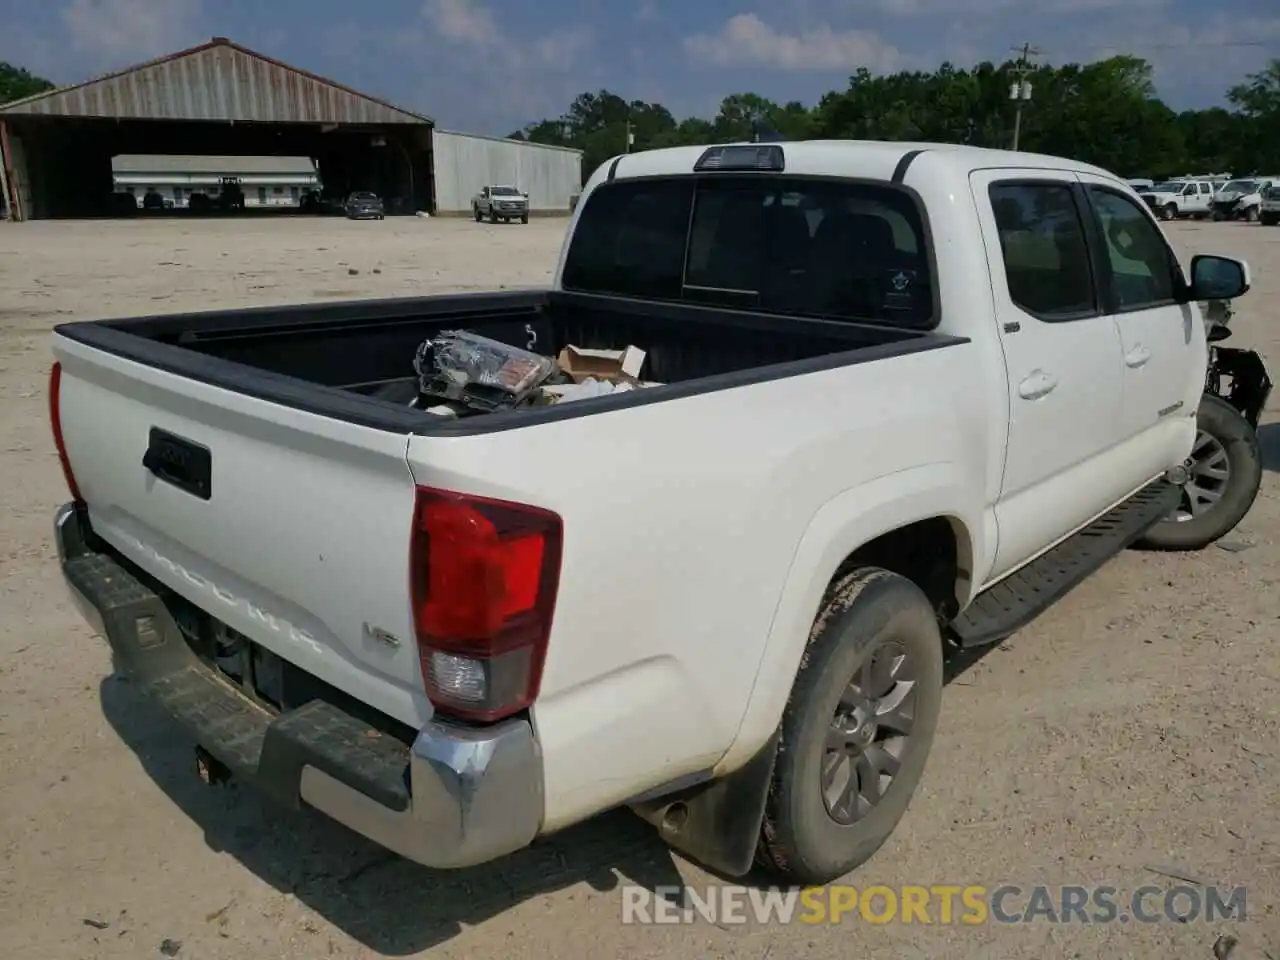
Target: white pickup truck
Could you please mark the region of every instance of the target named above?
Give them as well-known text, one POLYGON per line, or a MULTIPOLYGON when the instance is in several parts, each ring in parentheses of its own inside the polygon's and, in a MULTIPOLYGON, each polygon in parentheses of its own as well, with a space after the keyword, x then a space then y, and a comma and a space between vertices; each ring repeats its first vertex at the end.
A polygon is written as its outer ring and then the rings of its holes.
POLYGON ((243 777, 290 805, 307 804, 408 858, 439 868, 488 862, 607 809, 630 804, 675 847, 725 873, 744 874, 756 859, 792 881, 825 882, 858 866, 887 839, 919 783, 941 709, 944 651, 1006 638, 1130 543, 1194 549, 1224 534, 1249 510, 1261 476, 1251 425, 1204 389, 1208 348, 1197 302, 1245 293, 1249 268, 1236 259, 1195 257, 1187 280, 1152 215, 1133 191, 1107 172, 1056 158, 941 145, 802 142, 679 148, 616 157, 593 176, 574 215, 551 289, 71 323, 55 329, 50 416, 71 499, 54 521, 62 565, 73 597, 125 669, 189 732, 206 778, 243 777), (385 384, 412 380, 407 359, 425 336, 462 328, 515 345, 645 348, 649 387, 580 401, 446 418, 374 396, 385 384))

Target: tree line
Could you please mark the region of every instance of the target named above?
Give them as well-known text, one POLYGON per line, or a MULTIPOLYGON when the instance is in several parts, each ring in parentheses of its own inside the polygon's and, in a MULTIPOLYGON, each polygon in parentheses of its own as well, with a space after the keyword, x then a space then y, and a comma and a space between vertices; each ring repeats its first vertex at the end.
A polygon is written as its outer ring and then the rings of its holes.
MULTIPOLYGON (((583 150, 583 180, 602 163, 626 149, 628 130, 633 138, 630 150, 742 140, 772 133, 787 139, 864 139, 961 143, 1008 149, 1012 143, 1015 104, 1009 99, 1016 63, 983 63, 966 70, 945 62, 936 72, 904 72, 878 76, 859 68, 843 91, 831 91, 810 108, 799 101, 780 104, 752 92, 727 95, 715 117, 677 120, 663 104, 627 100, 608 90, 580 94, 561 117, 541 120, 509 135, 513 138, 583 150)), ((1156 95, 1151 64, 1135 56, 1117 56, 1087 64, 1041 65, 1028 73, 1033 99, 1024 105, 1018 148, 1092 163, 1127 177, 1165 178, 1193 173, 1280 174, 1280 59, 1226 91, 1227 106, 1175 112, 1156 95)))

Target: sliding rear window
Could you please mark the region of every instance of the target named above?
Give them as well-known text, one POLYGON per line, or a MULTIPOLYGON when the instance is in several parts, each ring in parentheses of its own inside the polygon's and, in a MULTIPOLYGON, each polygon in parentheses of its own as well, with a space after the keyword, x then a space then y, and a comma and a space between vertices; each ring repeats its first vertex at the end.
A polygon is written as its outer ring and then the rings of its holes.
POLYGON ((650 299, 690 302, 779 313, 877 322, 926 329, 936 324, 929 250, 919 208, 910 194, 892 186, 782 176, 717 174, 704 177, 655 178, 607 183, 592 192, 580 216, 565 262, 562 283, 567 290, 650 299))

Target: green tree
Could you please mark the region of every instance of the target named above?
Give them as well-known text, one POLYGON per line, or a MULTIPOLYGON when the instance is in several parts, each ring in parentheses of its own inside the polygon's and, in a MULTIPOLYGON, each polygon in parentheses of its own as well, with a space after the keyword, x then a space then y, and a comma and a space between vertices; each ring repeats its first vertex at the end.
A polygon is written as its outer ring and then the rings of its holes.
MULTIPOLYGON (((627 100, 607 89, 580 94, 561 117, 535 122, 512 136, 584 150, 584 176, 626 148, 628 124, 634 138, 633 149, 748 140, 766 131, 791 139, 825 138, 965 143, 990 148, 1011 147, 1015 107, 1009 96, 1013 63, 982 62, 968 69, 944 62, 934 72, 912 71, 878 76, 861 67, 849 79, 846 89, 826 93, 811 109, 798 101, 782 104, 750 91, 726 95, 714 117, 677 119, 661 104, 627 100)), ((1176 113, 1156 96, 1151 66, 1138 57, 1118 56, 1086 64, 1041 65, 1029 74, 1034 98, 1024 104, 1020 148, 1087 161, 1126 176, 1162 177, 1190 172, 1280 171, 1280 60, 1229 90, 1227 107, 1176 113)))
POLYGON ((0 104, 24 98, 53 88, 54 84, 43 78, 33 75, 27 70, 0 60, 0 104))

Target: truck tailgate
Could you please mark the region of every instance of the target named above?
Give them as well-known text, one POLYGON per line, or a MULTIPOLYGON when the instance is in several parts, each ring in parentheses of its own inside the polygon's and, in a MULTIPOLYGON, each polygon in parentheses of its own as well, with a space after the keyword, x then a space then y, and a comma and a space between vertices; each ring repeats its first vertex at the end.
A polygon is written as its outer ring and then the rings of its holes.
POLYGON ((95 531, 130 560, 200 608, 282 658, 415 728, 431 716, 413 636, 408 563, 415 486, 406 461, 407 436, 346 423, 202 383, 56 336, 52 351, 62 367, 60 393, 61 427, 70 465, 95 531), (207 475, 208 489, 187 480, 207 475))

